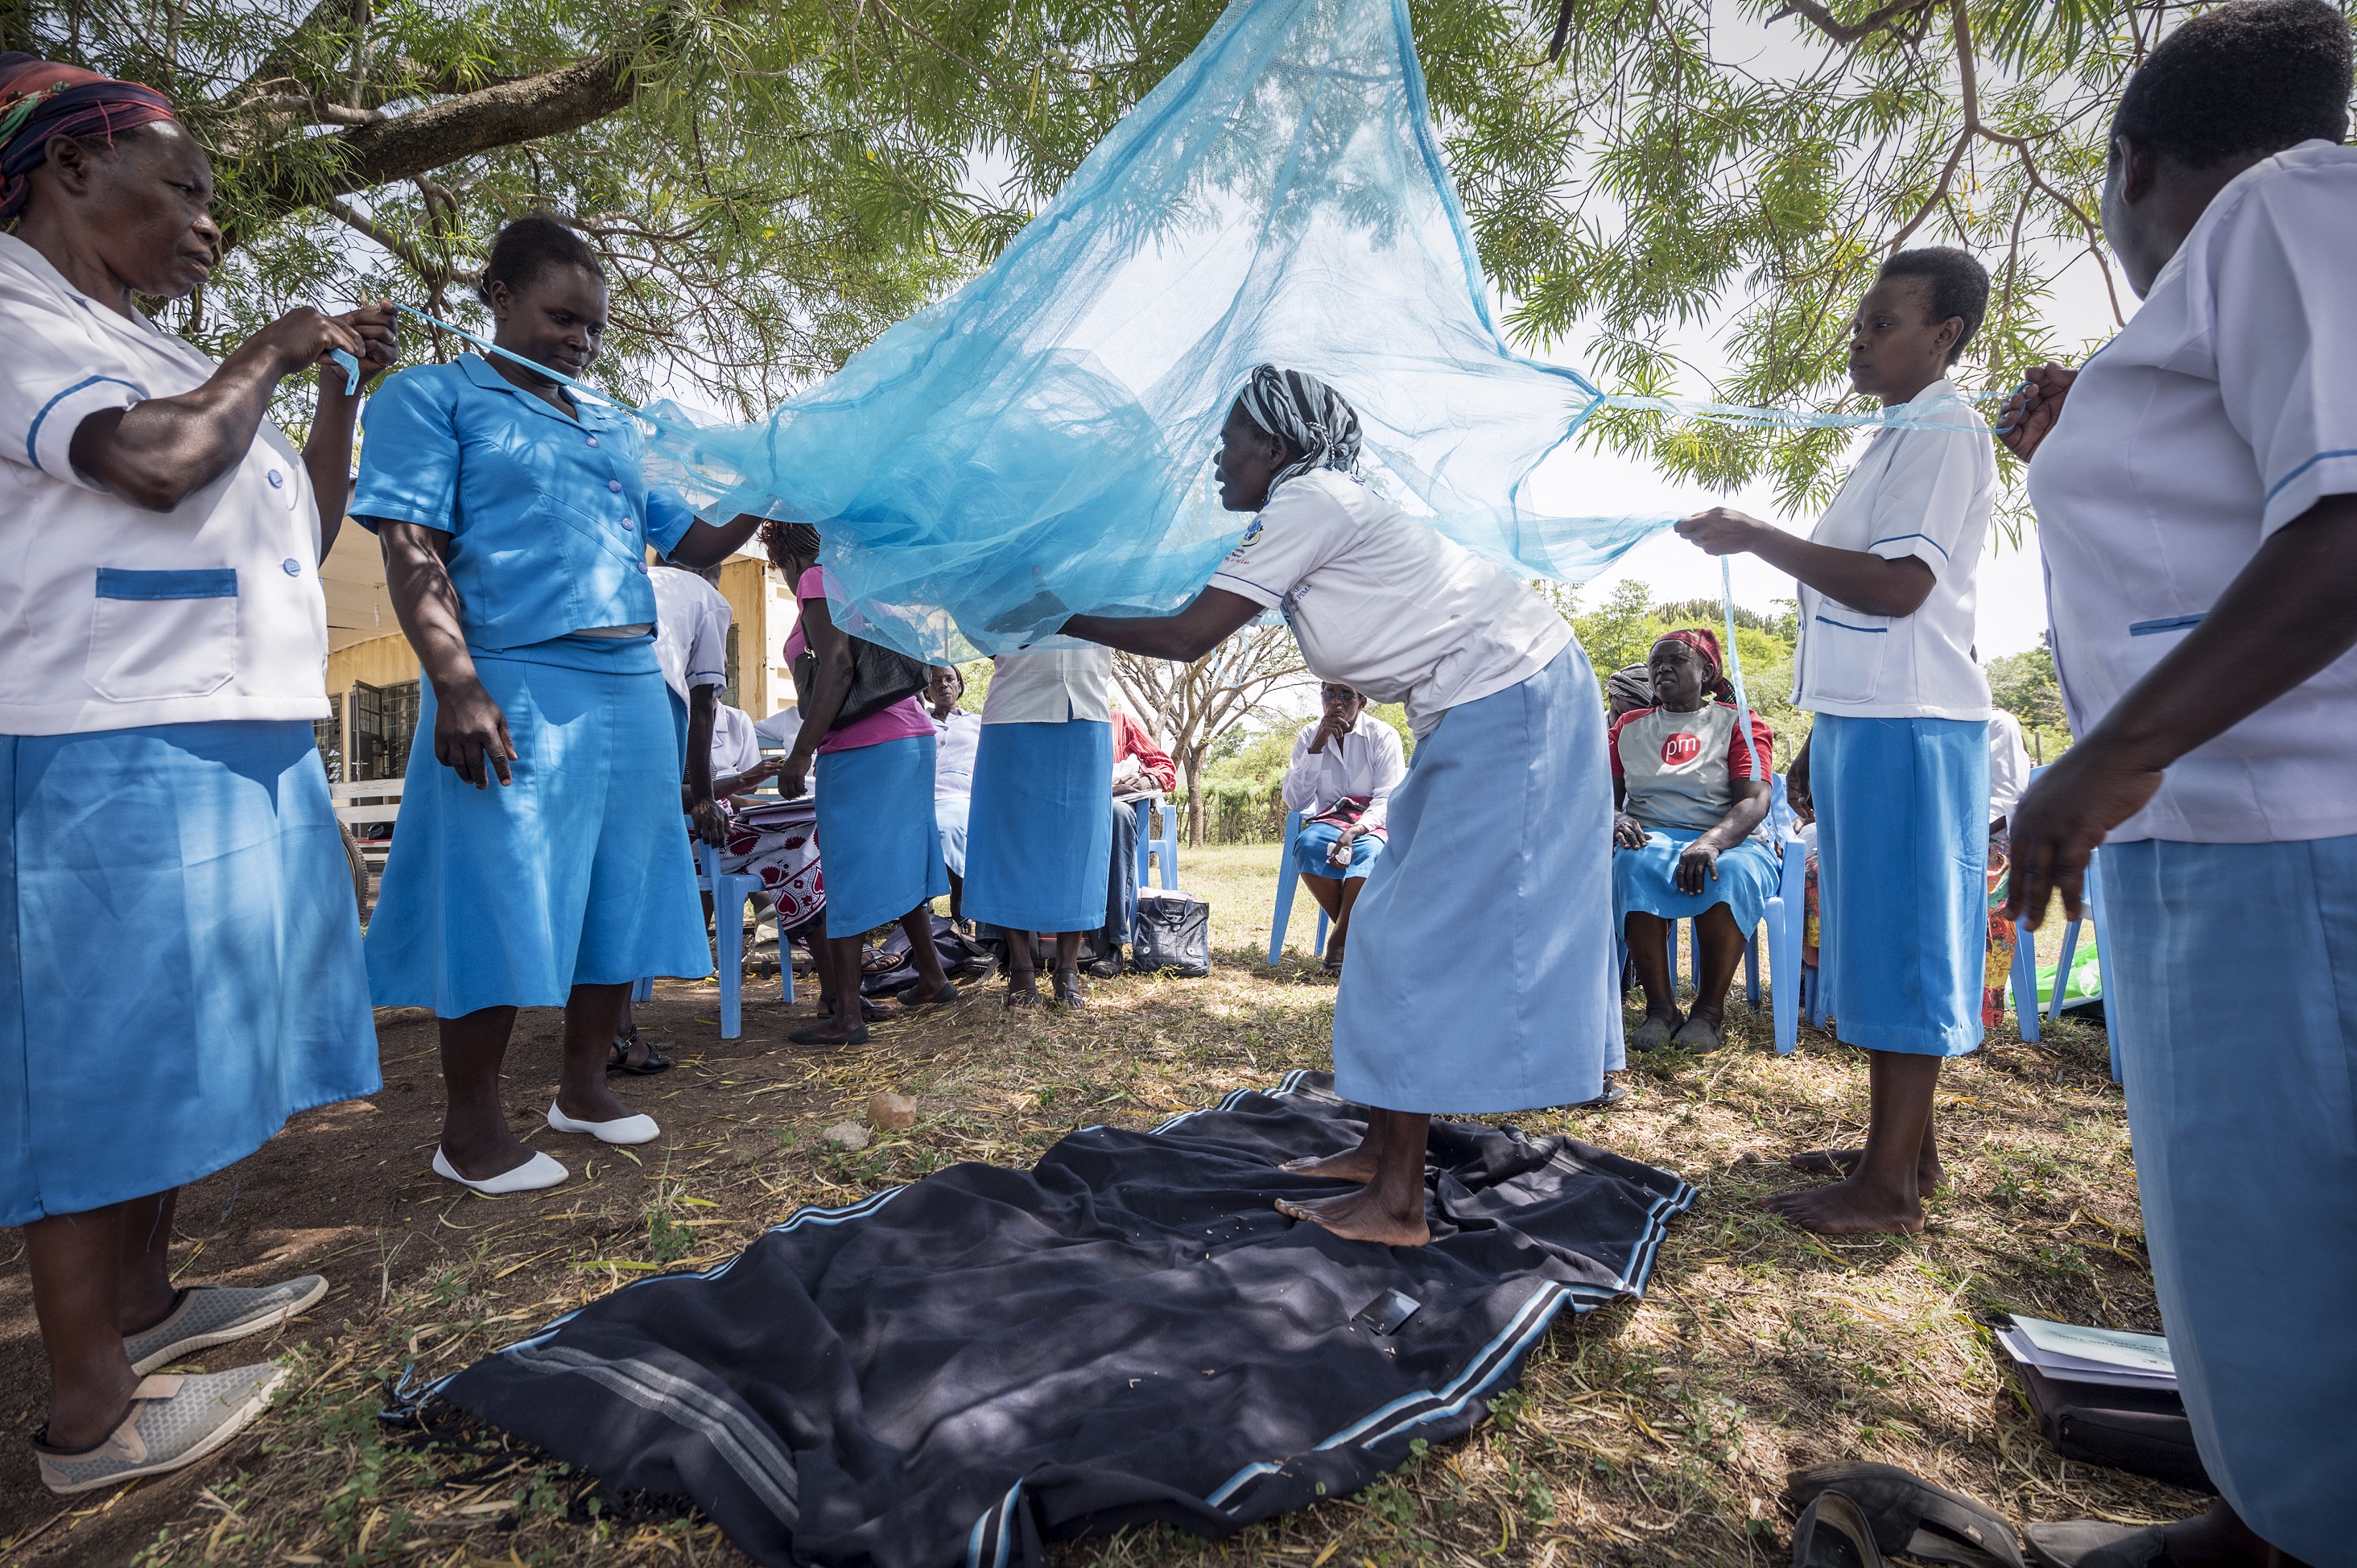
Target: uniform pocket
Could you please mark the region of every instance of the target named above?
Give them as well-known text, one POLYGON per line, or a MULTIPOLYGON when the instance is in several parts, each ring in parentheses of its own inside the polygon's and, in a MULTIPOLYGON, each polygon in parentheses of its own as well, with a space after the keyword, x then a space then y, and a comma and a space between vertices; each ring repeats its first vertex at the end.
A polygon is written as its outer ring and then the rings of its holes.
POLYGON ((1808 628, 1812 694, 1836 702, 1866 702, 1878 695, 1878 687, 1890 638, 1889 618, 1867 614, 1827 601, 1816 611, 1808 628))
POLYGON ((203 696, 220 689, 234 676, 237 668, 238 585, 234 569, 139 570, 99 568, 85 672, 87 682, 102 697, 120 702, 203 696))

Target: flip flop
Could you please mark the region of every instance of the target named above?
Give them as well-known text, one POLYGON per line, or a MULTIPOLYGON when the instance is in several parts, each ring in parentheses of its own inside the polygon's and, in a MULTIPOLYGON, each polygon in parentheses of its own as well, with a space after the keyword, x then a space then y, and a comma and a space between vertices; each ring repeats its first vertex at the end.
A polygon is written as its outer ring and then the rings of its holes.
POLYGON ((1884 1568, 1885 1559, 1878 1547, 1872 1529, 1856 1503, 1839 1492, 1827 1491, 1812 1500, 1801 1514, 1794 1533, 1792 1558, 1793 1568, 1884 1568))
POLYGON ((1077 1011, 1087 1007, 1087 999, 1075 980, 1069 987, 1060 974, 1053 983, 1053 1003, 1060 1009, 1077 1011))
POLYGON ((2026 1526, 2022 1535, 2032 1561, 2045 1568, 2146 1568, 2166 1561, 2161 1526, 2134 1527, 2091 1520, 2038 1523, 2026 1526))
POLYGON ((1881 1552, 1964 1568, 2028 1568, 2012 1528, 2001 1516, 1974 1498, 1940 1487, 1896 1466, 1846 1461, 1793 1472, 1788 1478, 1784 1497, 1792 1507, 1803 1509, 1825 1496, 1837 1494, 1851 1502, 1870 1525, 1873 1540, 1881 1552))
POLYGON ((606 1069, 608 1073, 618 1071, 633 1076, 652 1076, 674 1066, 673 1060, 656 1047, 644 1042, 635 1027, 614 1037, 606 1069), (642 1063, 634 1066, 628 1060, 631 1047, 642 1047, 646 1053, 642 1063))

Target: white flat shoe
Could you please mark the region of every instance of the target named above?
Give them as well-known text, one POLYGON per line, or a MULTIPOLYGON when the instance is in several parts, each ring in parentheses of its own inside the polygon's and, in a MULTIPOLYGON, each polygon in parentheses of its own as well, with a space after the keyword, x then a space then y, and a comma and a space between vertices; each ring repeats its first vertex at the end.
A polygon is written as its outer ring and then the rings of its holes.
POLYGON ((661 1135, 660 1127, 652 1116, 641 1113, 604 1122, 576 1121, 564 1113, 554 1101, 547 1114, 547 1124, 554 1130, 565 1133, 587 1133, 608 1144, 621 1145, 639 1144, 653 1141, 661 1135))
POLYGON ((568 1169, 545 1153, 535 1151, 532 1159, 516 1168, 482 1180, 468 1179, 458 1172, 437 1145, 431 1165, 436 1175, 488 1196, 500 1196, 520 1192, 541 1190, 559 1185, 568 1178, 568 1169))

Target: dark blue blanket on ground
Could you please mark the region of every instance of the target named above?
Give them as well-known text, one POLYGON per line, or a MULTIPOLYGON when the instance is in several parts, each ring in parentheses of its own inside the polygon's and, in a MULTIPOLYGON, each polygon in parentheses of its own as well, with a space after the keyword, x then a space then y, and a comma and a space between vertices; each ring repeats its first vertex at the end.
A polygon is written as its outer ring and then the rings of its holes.
POLYGON ((1405 1458, 1412 1440, 1441 1441, 1470 1429, 1557 1315, 1641 1293, 1666 1225, 1695 1196, 1678 1177, 1561 1136, 1532 1138, 1481 1123, 1434 1122, 1426 1174, 1432 1245, 1397 1250, 1343 1240, 1276 1213, 1271 1200, 1341 1190, 1276 1168, 1280 1160, 1351 1146, 1364 1112, 1334 1098, 1328 1075, 1297 1073, 1273 1092, 1245 1090, 1146 1133, 1096 1126, 1071 1133, 1028 1172, 968 1163, 840 1209, 804 1209, 713 1271, 640 1281, 474 1364, 434 1392, 601 1478, 608 1487, 691 1498, 757 1561, 910 1568, 1044 1563, 1041 1542, 1160 1520, 1211 1536, 1362 1487, 1405 1458), (1415 1305, 1402 1324, 1368 1312, 1397 1292, 1415 1305))

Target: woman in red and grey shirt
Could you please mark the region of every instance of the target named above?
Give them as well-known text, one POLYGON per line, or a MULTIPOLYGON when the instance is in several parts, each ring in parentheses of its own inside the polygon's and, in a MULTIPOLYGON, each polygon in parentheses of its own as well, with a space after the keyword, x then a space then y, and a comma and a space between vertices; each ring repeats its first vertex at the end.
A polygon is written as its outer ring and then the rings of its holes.
POLYGON ((1667 634, 1653 645, 1647 662, 1656 705, 1626 713, 1611 725, 1610 757, 1616 800, 1613 867, 1614 918, 1623 931, 1647 999, 1647 1017, 1626 1043, 1634 1051, 1671 1045, 1699 1052, 1719 1046, 1725 1001, 1749 933, 1757 929, 1778 880, 1779 866, 1763 825, 1770 806, 1772 734, 1754 714, 1747 747, 1714 634, 1692 628, 1667 634), (1692 1015, 1681 1018, 1675 1001, 1665 921, 1692 918, 1701 945, 1701 971, 1692 1015))

